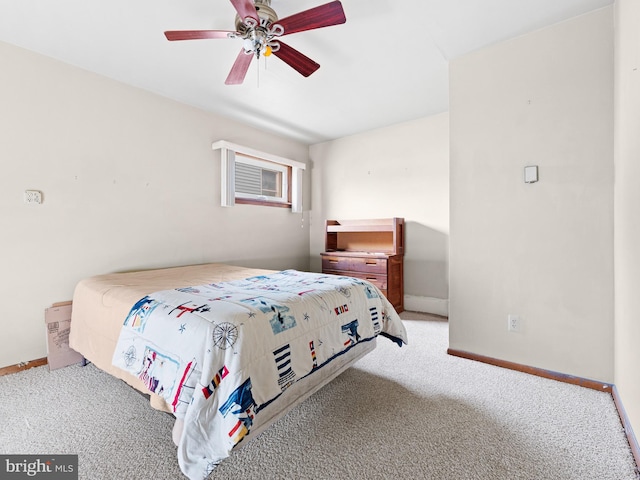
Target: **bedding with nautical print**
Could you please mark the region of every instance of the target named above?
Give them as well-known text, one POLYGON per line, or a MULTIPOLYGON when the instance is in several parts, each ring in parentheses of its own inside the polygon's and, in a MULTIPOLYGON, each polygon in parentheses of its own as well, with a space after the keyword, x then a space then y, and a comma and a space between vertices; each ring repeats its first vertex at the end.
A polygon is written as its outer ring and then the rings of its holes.
POLYGON ((176 417, 184 420, 185 427, 180 442, 179 466, 190 479, 205 478, 235 446, 249 435, 256 416, 295 382, 309 376, 360 343, 374 341, 380 333, 401 345, 407 342, 404 326, 393 307, 373 284, 356 278, 286 270, 278 273, 239 280, 161 291, 145 296, 134 305, 124 322, 113 358, 113 364, 143 380, 149 390, 162 396, 171 407, 176 417))

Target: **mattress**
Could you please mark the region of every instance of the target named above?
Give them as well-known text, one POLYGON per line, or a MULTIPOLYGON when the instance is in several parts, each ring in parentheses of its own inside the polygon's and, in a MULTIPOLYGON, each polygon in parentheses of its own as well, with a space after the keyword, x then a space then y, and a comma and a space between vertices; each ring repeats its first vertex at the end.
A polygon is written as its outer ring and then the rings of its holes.
POLYGON ((253 276, 274 273, 270 270, 249 268, 218 263, 205 264, 129 272, 98 275, 81 280, 76 286, 73 297, 71 330, 69 340, 71 348, 80 353, 89 361, 102 370, 122 380, 141 392, 150 395, 151 407, 171 413, 171 409, 162 397, 150 392, 142 380, 112 365, 113 354, 124 321, 132 307, 141 298, 156 291, 215 282, 223 282, 242 279, 253 276))

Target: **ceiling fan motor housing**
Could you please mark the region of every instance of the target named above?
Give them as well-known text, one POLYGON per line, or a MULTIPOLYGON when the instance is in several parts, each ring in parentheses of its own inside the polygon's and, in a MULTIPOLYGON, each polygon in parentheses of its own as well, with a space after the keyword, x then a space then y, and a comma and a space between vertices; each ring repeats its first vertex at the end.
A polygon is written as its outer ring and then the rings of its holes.
MULTIPOLYGON (((255 7, 260 19, 260 26, 267 27, 277 21, 278 19, 277 13, 270 7, 271 0, 255 0, 255 7)), ((247 25, 244 23, 244 19, 241 19, 239 15, 236 15, 235 21, 236 31, 242 34, 246 33, 248 29, 247 25)))

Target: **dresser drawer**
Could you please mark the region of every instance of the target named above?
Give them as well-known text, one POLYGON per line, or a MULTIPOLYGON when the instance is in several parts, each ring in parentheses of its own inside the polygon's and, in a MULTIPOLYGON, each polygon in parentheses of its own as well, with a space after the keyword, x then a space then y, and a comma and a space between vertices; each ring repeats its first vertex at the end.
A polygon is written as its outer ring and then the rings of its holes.
POLYGON ((322 255, 322 270, 338 270, 352 272, 387 274, 387 259, 381 258, 353 257, 330 256, 322 255))
POLYGON ((386 275, 369 274, 358 272, 339 271, 326 269, 323 269, 323 273, 328 274, 344 276, 352 277, 361 279, 366 280, 373 284, 381 290, 382 290, 386 297, 387 284, 388 284, 386 275))
POLYGON ((349 257, 330 256, 322 256, 322 268, 323 272, 330 270, 348 271, 351 270, 351 265, 349 257))
POLYGON ((361 278, 370 282, 381 290, 386 291, 387 289, 387 275, 363 274, 354 274, 353 276, 357 278, 361 278))
POLYGON ((352 263, 351 270, 359 272, 387 274, 387 259, 381 258, 354 257, 351 260, 352 263))

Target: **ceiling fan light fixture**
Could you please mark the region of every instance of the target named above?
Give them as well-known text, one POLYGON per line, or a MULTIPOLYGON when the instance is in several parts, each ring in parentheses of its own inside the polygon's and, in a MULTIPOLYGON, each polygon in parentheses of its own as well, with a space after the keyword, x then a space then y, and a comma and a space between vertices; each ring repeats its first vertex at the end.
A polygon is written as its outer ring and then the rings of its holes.
POLYGON ((245 38, 243 41, 243 47, 245 51, 245 53, 251 53, 255 50, 254 41, 250 38, 245 38))
POLYGON ((266 57, 272 54, 302 75, 307 77, 320 68, 319 64, 295 49, 280 41, 281 36, 346 23, 346 17, 340 0, 333 0, 328 3, 279 19, 275 11, 270 6, 272 0, 230 0, 237 13, 235 21, 236 31, 212 30, 199 30, 165 31, 166 38, 171 41, 216 38, 237 38, 243 41, 242 47, 224 84, 237 85, 243 82, 253 55, 258 59, 262 56, 266 57))

